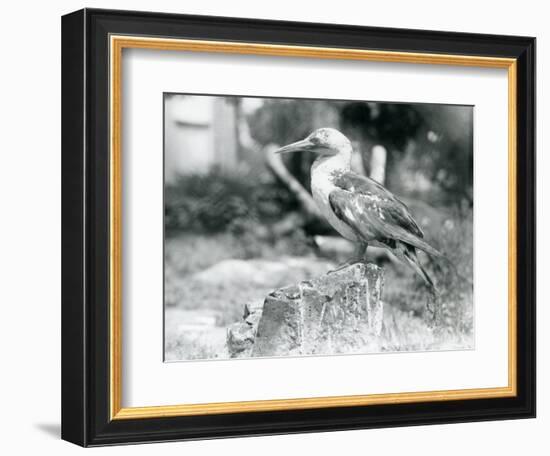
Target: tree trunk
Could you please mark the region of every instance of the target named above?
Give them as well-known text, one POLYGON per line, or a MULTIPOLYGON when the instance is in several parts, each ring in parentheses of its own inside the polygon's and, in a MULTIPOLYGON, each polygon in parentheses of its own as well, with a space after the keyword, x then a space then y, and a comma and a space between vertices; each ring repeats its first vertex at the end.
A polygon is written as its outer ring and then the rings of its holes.
POLYGON ((305 213, 308 219, 321 219, 321 215, 312 197, 292 174, 288 170, 284 164, 280 155, 273 153, 279 148, 275 145, 271 144, 264 148, 264 156, 268 167, 274 174, 295 196, 305 213))

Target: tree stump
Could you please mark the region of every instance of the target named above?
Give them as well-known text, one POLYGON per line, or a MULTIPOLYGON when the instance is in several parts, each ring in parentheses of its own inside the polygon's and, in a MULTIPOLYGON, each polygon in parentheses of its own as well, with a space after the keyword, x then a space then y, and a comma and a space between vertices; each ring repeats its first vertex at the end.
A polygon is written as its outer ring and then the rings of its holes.
POLYGON ((383 270, 374 264, 356 264, 300 283, 273 291, 265 299, 263 303, 245 306, 243 321, 235 323, 228 328, 227 347, 231 357, 251 357, 296 356, 316 354, 358 353, 380 334, 382 328, 383 306, 380 298, 383 285, 383 270))

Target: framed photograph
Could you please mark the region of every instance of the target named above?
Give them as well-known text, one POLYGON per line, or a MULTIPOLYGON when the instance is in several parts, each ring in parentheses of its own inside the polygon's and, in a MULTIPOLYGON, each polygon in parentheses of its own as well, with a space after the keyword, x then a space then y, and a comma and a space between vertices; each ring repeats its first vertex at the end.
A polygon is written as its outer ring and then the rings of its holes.
POLYGON ((535 38, 87 9, 62 17, 62 438, 83 446, 535 417, 535 38))

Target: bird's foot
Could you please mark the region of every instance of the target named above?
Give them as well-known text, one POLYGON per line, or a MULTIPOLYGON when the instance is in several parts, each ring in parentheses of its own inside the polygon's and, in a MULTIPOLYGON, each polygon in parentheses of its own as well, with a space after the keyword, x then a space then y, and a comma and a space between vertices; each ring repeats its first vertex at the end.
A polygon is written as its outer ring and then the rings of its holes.
POLYGON ((328 275, 339 271, 355 264, 359 263, 363 261, 361 258, 355 258, 353 259, 347 260, 347 261, 339 265, 334 269, 328 271, 328 275))
POLYGON ((353 256, 338 266, 334 269, 329 271, 328 274, 332 273, 337 272, 345 268, 353 265, 359 263, 365 263, 367 262, 366 258, 366 254, 367 244, 363 243, 364 244, 358 244, 355 249, 353 256))

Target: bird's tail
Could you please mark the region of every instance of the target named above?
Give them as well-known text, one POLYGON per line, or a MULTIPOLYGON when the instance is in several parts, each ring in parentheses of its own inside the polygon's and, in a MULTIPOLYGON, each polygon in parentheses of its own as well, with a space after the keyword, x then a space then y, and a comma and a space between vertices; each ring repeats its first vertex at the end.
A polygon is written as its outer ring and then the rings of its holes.
POLYGON ((415 251, 414 247, 407 247, 403 253, 403 256, 405 260, 419 276, 420 276, 435 295, 439 295, 439 291, 434 282, 426 270, 419 261, 415 251))
POLYGON ((407 246, 403 254, 405 260, 413 269, 417 274, 421 276, 424 281, 429 288, 431 293, 431 298, 426 303, 427 309, 432 315, 432 323, 436 322, 438 318, 440 302, 440 293, 435 283, 418 259, 415 248, 411 246, 407 246))
POLYGON ((471 286, 473 286, 472 280, 460 273, 455 263, 446 256, 428 244, 424 241, 420 239, 415 239, 415 243, 411 242, 410 244, 415 247, 423 251, 435 259, 443 262, 448 266, 449 266, 456 276, 471 286))
POLYGON ((415 249, 421 250, 436 260, 442 261, 451 267, 456 276, 470 285, 473 286, 472 280, 462 275, 458 270, 455 264, 446 256, 431 246, 421 238, 418 237, 402 229, 398 229, 393 233, 395 238, 399 240, 395 249, 392 249, 395 254, 400 254, 402 259, 404 259, 425 281, 432 288, 433 281, 429 277, 417 258, 415 249), (405 245, 409 247, 407 248, 403 249, 398 246, 405 245))
MULTIPOLYGON (((421 239, 412 236, 407 242, 411 247, 416 248, 423 251, 435 259, 443 262, 450 267, 456 276, 473 287, 473 283, 471 279, 461 274, 454 262, 445 255, 437 250, 421 239)), ((407 262, 414 261, 423 272, 418 272, 423 277, 427 284, 431 281, 428 276, 428 281, 424 276, 428 275, 416 257, 416 252, 414 252, 414 260, 407 260, 407 262)), ((416 267, 413 267, 416 271, 416 267)))
MULTIPOLYGON (((473 285, 471 280, 463 276, 458 270, 455 264, 448 257, 431 246, 426 242, 422 239, 408 233, 407 232, 405 236, 403 233, 399 233, 400 235, 400 240, 413 247, 423 251, 427 254, 437 260, 442 261, 452 268, 452 269, 457 276, 471 285, 473 285)), ((416 252, 414 256, 416 257, 416 252)))
POLYGON ((422 239, 412 235, 410 237, 402 240, 418 249, 423 251, 431 256, 435 258, 440 259, 447 261, 450 261, 446 256, 430 245, 422 239))

